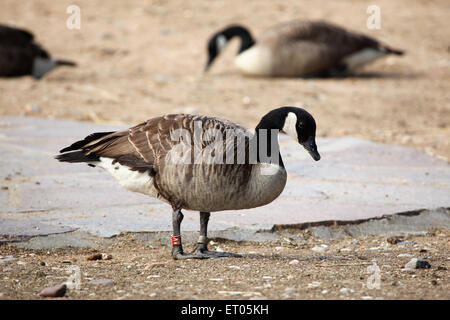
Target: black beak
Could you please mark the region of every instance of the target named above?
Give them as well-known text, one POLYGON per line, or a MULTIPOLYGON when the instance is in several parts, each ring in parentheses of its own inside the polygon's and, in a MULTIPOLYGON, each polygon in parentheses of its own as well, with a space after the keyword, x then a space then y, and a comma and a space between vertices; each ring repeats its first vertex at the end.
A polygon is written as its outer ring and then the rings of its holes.
POLYGON ((205 73, 208 72, 209 69, 212 63, 212 61, 208 61, 208 62, 205 67, 204 70, 205 73))
POLYGON ((211 56, 211 54, 208 59, 208 61, 204 69, 205 74, 207 72, 208 72, 215 58, 215 56, 211 56))
POLYGON ((310 137, 306 142, 302 143, 303 146, 308 152, 315 161, 321 160, 320 159, 321 157, 317 150, 317 145, 316 145, 314 137, 310 137))

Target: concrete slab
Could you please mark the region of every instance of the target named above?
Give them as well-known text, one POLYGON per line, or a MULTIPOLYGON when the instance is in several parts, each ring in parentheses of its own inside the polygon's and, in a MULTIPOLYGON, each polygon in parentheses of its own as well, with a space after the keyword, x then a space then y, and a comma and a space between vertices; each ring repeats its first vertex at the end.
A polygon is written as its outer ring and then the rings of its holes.
MULTIPOLYGON (((38 235, 36 225, 45 234, 54 234, 76 230, 104 237, 114 236, 122 232, 171 231, 170 207, 151 198, 123 189, 104 171, 81 164, 60 163, 52 158, 61 148, 95 131, 109 131, 127 128, 123 126, 102 125, 66 120, 57 120, 22 117, 0 117, 0 235, 28 236, 38 235)), ((450 207, 450 166, 446 162, 409 148, 380 144, 349 137, 337 139, 325 138, 318 139, 318 147, 323 159, 315 163, 298 144, 283 135, 280 140, 282 154, 288 173, 288 182, 285 190, 279 198, 267 206, 248 210, 213 213, 210 222, 210 230, 225 230, 230 228, 269 229, 275 225, 294 224, 331 220, 358 220, 427 208, 450 207)), ((181 231, 198 231, 198 213, 186 212, 181 231)))
POLYGON ((440 208, 439 209, 425 210, 418 212, 413 212, 391 215, 386 216, 380 219, 370 219, 363 221, 354 221, 342 222, 335 226, 320 225, 316 226, 312 226, 308 228, 312 235, 325 241, 332 239, 341 238, 346 236, 355 237, 373 236, 378 235, 389 236, 415 234, 425 234, 431 230, 440 229, 450 229, 450 209, 440 208))

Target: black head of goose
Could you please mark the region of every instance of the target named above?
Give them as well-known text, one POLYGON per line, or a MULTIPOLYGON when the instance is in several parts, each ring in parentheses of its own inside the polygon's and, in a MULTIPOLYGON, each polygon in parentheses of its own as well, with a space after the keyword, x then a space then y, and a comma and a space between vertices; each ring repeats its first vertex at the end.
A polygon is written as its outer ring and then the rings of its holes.
POLYGON ((154 197, 170 204, 173 209, 173 220, 172 254, 175 259, 200 258, 223 256, 237 256, 230 253, 211 252, 207 250, 207 228, 210 212, 253 208, 270 203, 278 197, 285 187, 287 175, 279 150, 278 135, 280 131, 291 136, 308 151, 315 161, 320 159, 315 140, 316 124, 314 118, 304 109, 293 107, 281 107, 268 112, 260 121, 253 132, 235 123, 211 117, 185 114, 174 114, 153 118, 124 131, 94 133, 62 150, 55 158, 63 162, 84 162, 92 166, 99 166, 111 174, 124 188, 154 197), (184 253, 181 244, 180 225, 183 218, 182 209, 200 211, 200 237, 194 252, 190 254, 184 253))
POLYGON ((53 59, 47 51, 38 44, 34 42, 34 35, 28 31, 3 25, 0 25, 0 77, 16 77, 30 75, 36 79, 40 79, 46 74, 58 66, 77 66, 74 62, 63 60, 53 59))
POLYGON ((231 38, 236 37, 241 38, 241 46, 235 61, 237 67, 244 74, 255 76, 282 76, 286 77, 303 76, 334 76, 348 74, 373 61, 389 54, 402 55, 404 51, 393 49, 373 38, 359 33, 349 31, 336 25, 321 21, 295 20, 277 25, 271 28, 255 41, 248 30, 244 26, 232 25, 215 33, 208 41, 208 59, 205 71, 209 70, 213 62, 231 38))

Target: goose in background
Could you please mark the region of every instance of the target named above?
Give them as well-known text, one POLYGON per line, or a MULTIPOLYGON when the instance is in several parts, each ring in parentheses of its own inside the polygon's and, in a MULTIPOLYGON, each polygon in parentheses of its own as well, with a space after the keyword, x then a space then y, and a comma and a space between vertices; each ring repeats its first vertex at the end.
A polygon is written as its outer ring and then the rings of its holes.
POLYGON ((232 253, 208 251, 207 229, 210 213, 217 211, 247 209, 265 205, 276 199, 284 189, 288 177, 278 147, 278 132, 281 131, 289 135, 307 150, 315 161, 320 159, 315 140, 316 126, 315 120, 306 110, 295 107, 280 107, 269 112, 262 118, 253 132, 232 122, 212 117, 186 114, 173 114, 153 118, 124 131, 93 133, 65 148, 55 158, 62 162, 78 163, 82 162, 105 169, 125 188, 159 199, 171 205, 173 210, 172 217, 173 230, 172 241, 172 255, 174 259, 204 258, 228 256, 240 256, 232 253), (200 236, 193 253, 184 253, 181 241, 180 226, 183 218, 182 209, 200 211, 200 236), (190 152, 197 147, 199 152, 190 152))
POLYGON ((237 37, 241 40, 239 51, 235 61, 237 68, 244 74, 253 76, 280 77, 311 76, 336 76, 349 74, 369 63, 389 54, 402 55, 403 51, 391 48, 375 39, 360 33, 352 32, 333 24, 321 21, 295 20, 277 25, 268 29, 256 42, 245 26, 233 25, 219 31, 212 36, 208 43, 208 60, 204 71, 208 71, 215 59, 232 38, 237 37))
POLYGON ((53 59, 48 52, 35 42, 33 34, 28 31, 3 25, 0 25, 0 77, 16 77, 30 75, 36 79, 40 79, 51 70, 59 66, 77 66, 74 62, 63 60, 53 59))

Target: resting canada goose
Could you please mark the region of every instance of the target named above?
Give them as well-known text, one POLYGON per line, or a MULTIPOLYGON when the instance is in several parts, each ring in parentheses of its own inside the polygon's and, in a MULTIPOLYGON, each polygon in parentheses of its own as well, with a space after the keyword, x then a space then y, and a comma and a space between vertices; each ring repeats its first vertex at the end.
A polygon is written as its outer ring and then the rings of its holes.
POLYGON ((239 70, 244 74, 256 76, 283 76, 287 77, 300 76, 332 76, 348 74, 360 67, 379 58, 389 54, 403 55, 403 51, 393 49, 368 36, 358 33, 348 31, 338 26, 322 21, 295 20, 277 25, 268 30, 256 41, 245 27, 237 25, 230 26, 214 34, 208 42, 208 59, 205 71, 207 71, 220 52, 233 37, 240 37, 241 43, 235 62, 239 70))
POLYGON ((151 196, 166 202, 172 206, 173 211, 172 220, 173 224, 172 253, 174 259, 203 258, 223 256, 238 256, 232 253, 212 252, 207 249, 207 229, 210 213, 215 211, 247 209, 265 205, 277 198, 284 188, 287 176, 278 148, 278 132, 281 131, 291 136, 303 146, 317 162, 320 158, 315 141, 316 124, 314 118, 304 109, 293 107, 280 107, 269 112, 261 120, 253 132, 232 122, 211 117, 185 114, 174 114, 153 118, 124 131, 94 133, 62 150, 55 158, 63 162, 82 162, 105 169, 125 188, 151 196), (181 245, 180 225, 183 218, 182 209, 200 211, 200 235, 197 245, 191 254, 184 253, 181 245))
POLYGON ((58 66, 76 66, 74 62, 62 60, 56 60, 52 58, 47 51, 38 44, 34 42, 34 35, 27 31, 3 25, 0 25, 0 77, 15 77, 27 75, 32 75, 35 79, 39 79, 54 68, 58 66))

